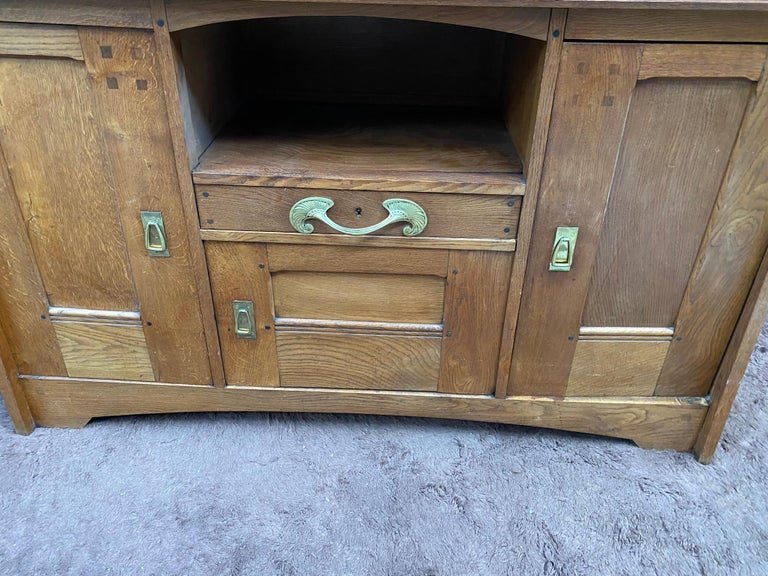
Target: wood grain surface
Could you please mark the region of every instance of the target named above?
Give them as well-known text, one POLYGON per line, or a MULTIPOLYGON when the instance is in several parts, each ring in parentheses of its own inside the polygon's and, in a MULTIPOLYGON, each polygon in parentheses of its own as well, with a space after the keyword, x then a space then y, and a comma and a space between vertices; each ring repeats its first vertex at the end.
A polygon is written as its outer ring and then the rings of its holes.
POLYGON ((375 390, 408 390, 433 391, 437 389, 440 366, 440 351, 441 339, 439 335, 419 336, 315 333, 309 332, 277 332, 277 343, 281 383, 282 387, 364 389, 375 390))
POLYGON ((670 341, 656 341, 580 340, 577 344, 566 392, 566 396, 581 396, 592 397, 625 395, 630 396, 652 396, 665 358, 670 345, 670 341))
POLYGON ((50 304, 57 306, 130 310, 138 305, 130 270, 115 194, 115 182, 108 163, 99 122, 94 115, 97 92, 90 83, 83 63, 68 59, 48 58, 0 58, 0 142, 50 304))
POLYGON ((165 100, 164 89, 154 38, 152 32, 99 29, 82 29, 80 33, 89 74, 88 78, 96 99, 97 109, 119 203, 122 230, 125 237, 144 321, 144 330, 153 366, 158 380, 208 385, 212 382, 197 286, 191 260, 191 251, 176 169, 176 162, 165 100), (144 245, 144 234, 139 214, 141 210, 162 212, 170 254, 170 258, 150 258, 144 245), (104 54, 103 47, 110 47, 108 59, 104 54))
POLYGON ((56 336, 48 318, 48 298, 34 256, 16 194, 0 147, 0 211, 3 215, 3 225, 0 229, 0 324, 4 329, 15 366, 23 373, 45 375, 66 375, 66 370, 56 340, 56 336))
POLYGON ((697 79, 659 79, 639 83, 635 91, 624 134, 588 296, 582 319, 583 326, 637 326, 656 327, 673 326, 725 171, 751 89, 749 82, 741 80, 697 79))
POLYGON ((75 322, 54 322, 57 339, 69 377, 98 378, 106 378, 120 380, 154 381, 155 379, 144 334, 139 323, 132 325, 120 325, 101 323, 75 322))
POLYGON ((258 386, 279 386, 279 378, 274 326, 274 309, 271 280, 269 272, 266 246, 259 244, 222 243, 209 242, 205 244, 208 262, 219 336, 227 383, 231 385, 258 386), (238 339, 234 332, 234 314, 232 304, 234 300, 253 301, 256 339, 238 339))
POLYGON ((441 362, 439 391, 464 394, 492 394, 495 388, 499 354, 509 282, 513 259, 512 255, 486 252, 453 251, 450 255, 445 301, 444 333, 441 362))
POLYGON ((272 281, 276 316, 280 318, 298 318, 417 323, 431 324, 442 323, 446 280, 436 276, 307 272, 283 272, 273 274, 272 281))
POLYGON ((565 394, 585 302, 624 126, 639 67, 641 48, 636 46, 600 44, 589 45, 572 44, 564 46, 549 134, 549 141, 541 186, 512 363, 510 394, 561 395, 565 394), (550 272, 548 268, 557 226, 576 226, 580 228, 573 268, 570 272, 550 272))
MULTIPOLYGON (((326 215, 339 225, 351 228, 361 228, 375 225, 384 220, 389 214, 382 204, 386 199, 401 198, 417 203, 427 214, 429 222, 420 236, 436 238, 482 238, 506 240, 515 239, 522 198, 515 196, 412 193, 371 191, 311 190, 304 189, 231 186, 209 186, 197 185, 197 194, 201 229, 249 230, 268 232, 296 233, 289 219, 291 207, 300 200, 310 197, 325 197, 335 202, 326 215)), ((402 237, 405 223, 396 223, 367 236, 389 236, 402 237)), ((340 234, 322 222, 313 219, 312 223, 317 234, 340 234)))
POLYGON ((72 27, 19 24, 6 24, 0 23, 0 56, 18 56, 37 57, 70 58, 76 60, 83 60, 83 56, 77 29, 72 27))
MULTIPOLYGON (((733 3, 719 4, 727 10, 675 10, 659 9, 655 10, 639 9, 624 10, 613 8, 598 10, 570 10, 565 34, 566 39, 583 40, 619 41, 623 40, 717 42, 768 42, 768 12, 757 1, 748 4, 760 12, 740 12, 727 9, 743 7, 733 3)), ((693 7, 672 2, 659 4, 660 8, 693 7)), ((709 2, 699 7, 717 7, 717 3, 709 2)), ((630 2, 623 2, 623 6, 630 7, 630 2)))
POLYGON ((421 392, 402 392, 265 388, 220 388, 156 384, 25 377, 20 379, 35 420, 41 426, 82 427, 92 418, 101 416, 204 411, 269 411, 374 414, 472 420, 551 428, 631 439, 644 448, 690 450, 707 412, 707 403, 702 399, 627 398, 567 399, 522 396, 505 399, 421 392))
POLYGON ((490 29, 545 40, 549 16, 548 9, 512 9, 499 7, 443 6, 426 6, 387 4, 350 4, 326 2, 282 2, 272 1, 243 3, 237 0, 220 1, 213 4, 207 0, 167 0, 168 26, 174 31, 221 22, 249 19, 300 16, 359 16, 437 22, 490 29))
POLYGON ((0 395, 4 401, 5 407, 16 432, 25 435, 30 435, 36 426, 33 418, 24 392, 18 379, 17 366, 13 358, 10 344, 0 323, 0 395))
POLYGON ((657 395, 665 396, 686 395, 706 395, 709 391, 768 244, 768 145, 765 136, 768 132, 768 82, 764 75, 754 91, 748 104, 723 182, 676 320, 676 332, 656 390, 657 395))

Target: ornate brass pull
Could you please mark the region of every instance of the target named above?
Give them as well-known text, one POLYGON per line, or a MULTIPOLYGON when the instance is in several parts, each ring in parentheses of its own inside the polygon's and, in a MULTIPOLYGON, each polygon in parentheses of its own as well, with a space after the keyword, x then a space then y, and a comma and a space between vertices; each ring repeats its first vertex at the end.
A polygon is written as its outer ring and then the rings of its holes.
POLYGON ((389 199, 382 202, 383 207, 389 212, 388 216, 377 224, 363 228, 350 228, 339 225, 332 221, 326 212, 335 204, 331 199, 320 197, 309 197, 301 200, 292 207, 289 216, 290 221, 294 229, 303 234, 311 234, 314 230, 314 226, 307 221, 314 219, 319 220, 335 230, 343 234, 358 236, 376 232, 394 223, 403 222, 408 223, 403 229, 403 236, 415 236, 423 232, 429 222, 426 212, 417 203, 404 199, 389 199))

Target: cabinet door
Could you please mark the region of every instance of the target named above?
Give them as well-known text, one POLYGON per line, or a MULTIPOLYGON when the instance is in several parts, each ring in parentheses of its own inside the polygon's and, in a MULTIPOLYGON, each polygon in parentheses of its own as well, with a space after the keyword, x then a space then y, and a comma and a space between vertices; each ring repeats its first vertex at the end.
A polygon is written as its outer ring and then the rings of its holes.
POLYGON ((706 396, 768 241, 768 92, 763 74, 766 46, 571 44, 564 45, 515 346, 509 391, 513 395, 590 396, 706 396), (578 227, 570 270, 550 270, 558 227, 578 227))
POLYGON ((6 40, 0 49, 0 207, 5 219, 0 235, 0 322, 10 338, 17 367, 24 374, 208 384, 210 376, 197 291, 190 260, 190 252, 154 39, 150 32, 0 24, 0 33, 6 40), (152 257, 145 247, 145 231, 141 211, 162 213, 168 257, 152 257))
POLYGON ((206 242, 206 248, 227 381, 228 385, 400 390, 474 394, 490 394, 494 391, 512 253, 498 252, 323 246, 226 242, 206 242))

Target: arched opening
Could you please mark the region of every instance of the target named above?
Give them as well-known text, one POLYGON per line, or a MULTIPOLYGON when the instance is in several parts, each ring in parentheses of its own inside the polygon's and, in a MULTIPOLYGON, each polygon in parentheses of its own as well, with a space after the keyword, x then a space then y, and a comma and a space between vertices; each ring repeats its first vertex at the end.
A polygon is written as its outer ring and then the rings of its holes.
POLYGON ((271 186, 285 178, 285 185, 332 187, 334 177, 345 182, 342 186, 365 189, 365 181, 388 178, 395 182, 392 189, 421 190, 440 185, 451 191, 519 194, 524 185, 523 164, 536 108, 530 87, 538 82, 546 42, 485 28, 392 18, 349 16, 301 16, 244 20, 185 29, 174 33, 182 74, 182 94, 191 165, 197 166, 200 179, 248 173, 271 186), (424 181, 404 188, 396 182, 424 181))

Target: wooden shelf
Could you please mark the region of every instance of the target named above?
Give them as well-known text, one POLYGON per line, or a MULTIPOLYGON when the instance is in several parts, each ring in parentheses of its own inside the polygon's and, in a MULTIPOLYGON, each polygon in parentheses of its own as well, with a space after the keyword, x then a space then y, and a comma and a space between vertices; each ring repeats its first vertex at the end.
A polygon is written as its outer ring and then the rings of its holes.
POLYGON ((525 188, 521 162, 501 119, 484 112, 470 109, 394 108, 342 105, 297 104, 260 107, 264 115, 235 119, 203 155, 194 173, 195 183, 264 186, 286 186, 316 188, 388 190, 522 195, 525 188))

